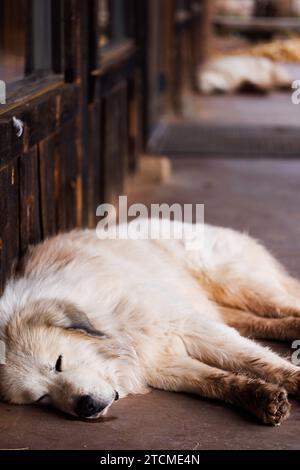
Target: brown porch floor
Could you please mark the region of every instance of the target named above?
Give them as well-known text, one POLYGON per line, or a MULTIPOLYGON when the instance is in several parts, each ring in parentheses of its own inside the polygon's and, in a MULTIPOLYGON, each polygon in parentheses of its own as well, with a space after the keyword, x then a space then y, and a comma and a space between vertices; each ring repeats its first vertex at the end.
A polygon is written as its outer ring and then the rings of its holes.
MULTIPOLYGON (((147 396, 131 397, 116 403, 105 421, 97 423, 87 423, 73 420, 47 408, 29 407, 15 407, 4 404, 0 405, 0 448, 15 449, 189 449, 299 449, 300 404, 294 402, 290 419, 279 428, 272 428, 259 425, 243 412, 222 404, 186 395, 154 391, 147 396)), ((190 160, 181 158, 174 161, 172 178, 168 183, 158 187, 152 185, 137 187, 130 195, 131 201, 151 203, 156 202, 204 203, 206 222, 247 230, 254 236, 263 240, 294 274, 300 275, 300 161, 232 160, 212 159, 190 160)), ((287 346, 270 345, 290 355, 291 349, 287 346)))

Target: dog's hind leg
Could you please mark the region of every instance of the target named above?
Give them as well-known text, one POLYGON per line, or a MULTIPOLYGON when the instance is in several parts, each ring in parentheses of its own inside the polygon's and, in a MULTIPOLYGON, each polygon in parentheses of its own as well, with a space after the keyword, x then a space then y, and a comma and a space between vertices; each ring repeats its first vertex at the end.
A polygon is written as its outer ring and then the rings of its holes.
POLYGON ((222 400, 233 405, 243 408, 253 414, 263 423, 278 426, 289 416, 290 406, 285 389, 272 384, 268 384, 259 379, 252 379, 248 377, 227 372, 210 366, 188 357, 165 356, 162 359, 159 366, 149 372, 148 383, 151 387, 168 391, 193 393, 208 398, 222 400))
POLYGON ((269 318, 295 317, 300 318, 300 294, 298 297, 292 294, 287 287, 287 277, 283 276, 270 275, 262 270, 253 272, 251 267, 244 266, 242 267, 224 266, 218 269, 218 273, 214 273, 212 279, 206 278, 204 284, 210 298, 220 305, 250 312, 262 317, 269 318))
POLYGON ((219 312, 226 324, 238 330, 242 336, 244 336, 255 339, 264 339, 284 341, 292 341, 300 338, 300 318, 291 317, 269 318, 261 317, 251 313, 225 307, 219 307, 219 312))
POLYGON ((194 251, 186 251, 186 264, 191 273, 198 281, 207 293, 210 298, 220 305, 248 311, 260 316, 274 318, 289 316, 300 317, 300 282, 288 275, 285 270, 275 258, 260 244, 255 240, 246 235, 227 229, 221 229, 207 226, 207 241, 202 250, 194 251))
POLYGON ((258 377, 268 382, 283 386, 288 392, 300 399, 300 368, 281 357, 267 348, 262 346, 251 340, 242 336, 233 328, 221 323, 213 322, 205 323, 192 321, 188 326, 188 330, 184 331, 181 336, 187 351, 190 356, 212 366, 233 372, 242 372, 253 377, 258 377))

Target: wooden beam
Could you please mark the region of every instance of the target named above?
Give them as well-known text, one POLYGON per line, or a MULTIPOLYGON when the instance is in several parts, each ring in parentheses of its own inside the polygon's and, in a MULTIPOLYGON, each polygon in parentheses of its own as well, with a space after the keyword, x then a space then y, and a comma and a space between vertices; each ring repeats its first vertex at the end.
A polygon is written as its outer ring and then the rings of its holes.
POLYGON ((199 63, 203 63, 209 58, 213 45, 213 20, 215 8, 215 0, 202 0, 202 13, 200 21, 199 47, 199 63))

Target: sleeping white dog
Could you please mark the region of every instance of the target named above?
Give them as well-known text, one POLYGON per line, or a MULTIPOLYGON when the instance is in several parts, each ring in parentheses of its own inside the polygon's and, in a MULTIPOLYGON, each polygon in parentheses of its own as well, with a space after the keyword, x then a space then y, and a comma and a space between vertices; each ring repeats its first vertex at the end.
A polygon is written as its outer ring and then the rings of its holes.
POLYGON ((260 58, 248 56, 229 56, 223 58, 215 59, 208 62, 202 67, 199 70, 198 78, 200 91, 205 94, 210 94, 214 92, 230 93, 246 87, 266 92, 275 89, 286 88, 291 86, 292 79, 289 74, 287 69, 282 65, 265 58, 260 58))
POLYGON ((0 336, 6 347, 5 364, 0 366, 0 382, 2 399, 17 404, 47 403, 80 418, 94 419, 104 415, 116 399, 147 392, 152 388, 178 392, 186 392, 231 403, 247 410, 263 423, 277 426, 289 416, 288 393, 300 399, 300 369, 268 349, 245 337, 292 340, 300 336, 300 296, 299 285, 260 244, 246 235, 232 230, 205 225, 203 246, 196 251, 186 249, 185 240, 98 240, 95 231, 75 231, 52 238, 31 249, 8 284, 0 301, 0 336))

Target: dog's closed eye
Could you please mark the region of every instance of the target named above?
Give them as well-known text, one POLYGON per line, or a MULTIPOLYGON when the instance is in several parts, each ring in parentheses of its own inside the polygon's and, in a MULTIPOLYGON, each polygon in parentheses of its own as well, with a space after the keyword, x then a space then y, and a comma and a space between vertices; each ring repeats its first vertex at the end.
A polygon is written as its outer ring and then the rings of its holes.
POLYGON ((55 371, 58 372, 62 372, 62 355, 60 355, 57 360, 55 366, 55 371))
POLYGON ((48 394, 44 394, 44 395, 40 397, 40 398, 35 401, 36 404, 43 402, 47 401, 46 400, 49 396, 48 394))

